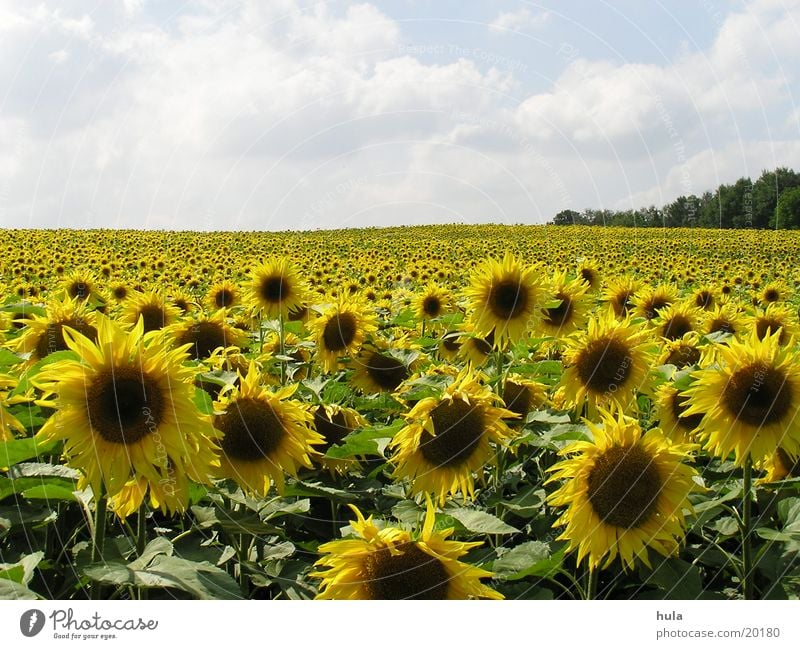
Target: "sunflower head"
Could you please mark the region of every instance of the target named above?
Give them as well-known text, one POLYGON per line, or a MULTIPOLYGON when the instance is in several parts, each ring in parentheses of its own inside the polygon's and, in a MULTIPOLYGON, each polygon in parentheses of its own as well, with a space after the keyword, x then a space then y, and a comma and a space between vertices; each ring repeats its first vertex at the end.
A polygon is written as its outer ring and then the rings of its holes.
POLYGON ((249 340, 248 334, 230 325, 225 315, 226 309, 221 309, 210 316, 202 315, 196 318, 185 319, 176 323, 165 330, 174 337, 175 343, 179 347, 189 345, 188 349, 191 357, 197 360, 209 358, 218 348, 227 349, 232 347, 243 349, 247 347, 249 340))
POLYGON ((674 285, 663 284, 652 288, 647 287, 640 291, 633 299, 634 309, 634 313, 649 320, 653 320, 658 316, 660 311, 664 309, 678 300, 678 290, 674 285))
POLYGON ((429 283, 424 290, 420 292, 414 303, 414 308, 417 318, 421 320, 433 320, 450 312, 453 307, 453 297, 450 292, 434 283, 429 283))
POLYGON ((358 520, 349 522, 354 534, 353 538, 333 541, 322 545, 319 549, 323 556, 314 565, 319 569, 310 576, 322 579, 318 599, 375 600, 488 599, 502 599, 502 595, 482 583, 481 579, 491 577, 491 573, 459 561, 460 557, 482 543, 466 543, 449 540, 452 529, 435 531, 435 510, 429 498, 427 511, 421 533, 415 534, 405 529, 386 525, 379 527, 373 521, 372 516, 366 519, 354 505, 350 506, 358 520))
POLYGON ((547 387, 540 383, 512 373, 507 376, 503 384, 503 399, 508 410, 514 413, 519 417, 519 421, 524 422, 529 412, 539 409, 545 406, 548 402, 547 387))
POLYGON ((47 303, 45 316, 34 315, 25 319, 25 331, 11 344, 18 353, 30 352, 32 359, 37 360, 42 359, 54 352, 67 350, 68 346, 64 336, 65 327, 72 328, 87 337, 96 341, 97 337, 97 330, 95 326, 96 313, 87 308, 85 300, 67 297, 62 300, 52 299, 47 303))
POLYGON ((706 314, 702 329, 704 333, 711 334, 718 333, 738 336, 746 324, 740 309, 733 302, 725 302, 718 305, 706 314))
POLYGON ((491 445, 505 443, 513 434, 502 419, 517 418, 517 414, 496 405, 501 399, 481 382, 481 377, 468 367, 459 373, 453 382, 447 386, 439 397, 430 397, 420 400, 405 417, 407 425, 396 434, 391 443, 394 454, 391 461, 396 465, 394 478, 410 478, 412 493, 433 493, 442 504, 448 496, 460 492, 466 498, 474 497, 474 473, 479 472, 495 456, 491 445))
POLYGON ((316 341, 316 358, 326 372, 332 372, 336 370, 340 358, 356 353, 364 342, 366 335, 377 330, 374 314, 358 301, 345 298, 340 298, 335 304, 331 305, 315 320, 310 325, 316 341))
POLYGON ((300 465, 311 469, 311 456, 314 452, 313 446, 325 443, 322 436, 311 428, 313 417, 301 403, 292 400, 297 384, 272 392, 262 385, 260 371, 252 362, 246 376, 240 378, 238 387, 232 386, 223 389, 217 403, 213 424, 220 433, 221 457, 217 477, 227 477, 237 482, 246 492, 265 496, 273 483, 280 494, 283 490, 285 473, 295 476, 300 465))
POLYGON ((654 401, 661 430, 671 439, 679 443, 691 443, 693 439, 693 434, 701 424, 702 414, 689 415, 685 414, 689 407, 686 401, 686 395, 669 383, 665 383, 657 390, 654 401))
POLYGON ((238 286, 234 283, 226 279, 211 286, 206 293, 205 301, 206 305, 210 311, 215 312, 221 309, 229 309, 237 305, 241 302, 241 296, 238 286))
POLYGON ((782 346, 787 344, 800 333, 800 328, 797 323, 797 318, 795 314, 787 308, 775 303, 771 303, 764 309, 758 311, 747 319, 750 326, 755 329, 757 336, 762 339, 769 335, 780 331, 779 342, 782 346))
POLYGON ((697 329, 699 322, 700 310, 687 303, 680 302, 671 304, 661 310, 656 318, 652 319, 651 323, 659 337, 672 341, 680 339, 697 329))
POLYGON ((744 342, 731 338, 727 344, 715 344, 717 363, 693 373, 695 381, 686 392, 690 405, 685 416, 703 415, 699 433, 708 450, 723 459, 734 451, 737 464, 743 465, 749 455, 756 459, 774 454, 779 446, 792 455, 800 453, 800 360, 797 353, 781 346, 779 340, 780 330, 760 340, 754 330, 744 342))
POLYGON ((555 274, 550 283, 541 313, 540 328, 545 334, 552 336, 565 336, 584 326, 591 303, 587 296, 588 286, 579 279, 567 281, 565 272, 555 274))
POLYGON ((470 303, 470 322, 477 336, 485 336, 494 330, 494 345, 498 348, 504 348, 507 343, 520 341, 529 335, 541 317, 541 307, 544 290, 538 272, 535 268, 523 265, 508 252, 501 262, 490 259, 479 266, 474 273, 465 294, 470 303))
POLYGON ((659 365, 669 364, 674 366, 679 370, 699 363, 701 358, 701 351, 698 346, 699 340, 699 334, 693 331, 685 334, 679 339, 672 340, 666 339, 663 344, 661 352, 658 361, 659 365))
POLYGON ((608 304, 612 315, 618 318, 624 318, 631 314, 633 309, 633 301, 634 297, 641 287, 641 282, 627 275, 617 279, 613 279, 609 281, 608 286, 604 291, 602 296, 604 301, 608 304))
POLYGON ((559 538, 568 541, 568 551, 577 550, 577 562, 587 561, 591 569, 608 566, 618 555, 625 569, 632 569, 637 558, 649 566, 648 547, 667 557, 675 553, 684 534, 684 510, 692 510, 687 496, 694 488, 694 470, 685 463, 693 446, 673 444, 656 428, 645 433, 633 418, 600 410, 600 425, 586 421, 594 440, 573 443, 561 452, 565 459, 549 469, 553 474, 548 482, 564 480, 562 484, 547 500, 551 505, 567 508, 554 525, 566 527, 559 538))
POLYGON ((148 292, 133 295, 126 300, 122 314, 121 321, 133 326, 141 317, 145 333, 161 329, 176 322, 180 314, 179 309, 166 301, 164 297, 158 292, 148 292))
POLYGON ((210 472, 217 463, 215 437, 208 418, 198 412, 193 400, 194 392, 193 380, 197 370, 182 365, 187 356, 184 348, 168 350, 163 336, 144 336, 142 319, 129 333, 104 316, 98 316, 98 339, 97 344, 70 327, 63 330, 67 345, 81 360, 59 361, 48 366, 36 376, 35 386, 46 392, 56 394, 56 412, 42 427, 36 437, 46 441, 64 440, 68 463, 83 472, 96 494, 103 485, 110 499, 117 496, 127 483, 133 479, 146 481, 153 500, 166 511, 182 511, 188 502, 188 480, 207 483, 210 472))
POLYGON ((296 320, 301 318, 297 316, 304 309, 308 291, 307 285, 302 279, 299 272, 287 258, 283 257, 270 260, 252 270, 246 289, 246 302, 251 308, 253 312, 269 318, 276 318, 281 315, 288 319, 290 314, 294 314, 296 320))

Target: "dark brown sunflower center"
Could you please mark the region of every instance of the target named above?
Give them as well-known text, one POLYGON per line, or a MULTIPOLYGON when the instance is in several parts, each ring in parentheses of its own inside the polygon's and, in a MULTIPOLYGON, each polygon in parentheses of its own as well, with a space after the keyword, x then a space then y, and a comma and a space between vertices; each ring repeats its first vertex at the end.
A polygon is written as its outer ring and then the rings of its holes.
POLYGON ((774 289, 767 289, 764 293, 764 300, 767 302, 776 302, 780 300, 780 295, 778 291, 774 289))
POLYGON ((672 413, 680 427, 687 431, 695 430, 700 424, 703 418, 702 413, 687 416, 683 414, 690 407, 684 404, 685 396, 679 392, 675 392, 672 397, 670 402, 672 413))
POLYGON ((341 352, 348 348, 355 339, 357 331, 357 324, 355 316, 348 312, 344 312, 335 315, 329 319, 324 328, 323 333, 323 340, 326 349, 332 352, 341 352))
POLYGON ((783 465, 784 469, 788 472, 788 476, 793 478, 800 477, 800 459, 794 460, 781 448, 779 446, 776 452, 779 462, 783 465))
POLYGON ((571 319, 574 307, 571 298, 563 292, 559 292, 555 297, 562 302, 556 307, 544 309, 545 313, 544 322, 554 327, 560 327, 568 324, 571 319))
POLYGON ((657 317, 659 310, 668 306, 671 302, 665 298, 653 298, 643 306, 644 315, 646 319, 651 320, 657 317))
POLYGON ((710 322, 709 329, 710 333, 721 332, 721 333, 732 334, 736 333, 734 325, 731 322, 724 318, 715 318, 710 322))
POLYGON ((694 347, 686 345, 682 345, 672 350, 666 360, 666 363, 681 368, 696 364, 700 359, 700 351, 694 347))
POLYGON ((126 445, 134 444, 151 433, 156 432, 167 409, 167 398, 158 382, 138 368, 132 367, 117 367, 100 371, 92 380, 87 389, 86 399, 88 419, 92 429, 107 442, 126 445))
POLYGON ((628 347, 622 342, 613 338, 604 337, 590 342, 578 356, 576 364, 577 372, 583 384, 596 393, 612 392, 624 386, 632 371, 633 362, 628 347))
POLYGON ((693 329, 691 320, 683 314, 676 314, 667 320, 663 327, 663 337, 672 340, 680 339, 685 334, 691 332, 693 329))
POLYGON ((123 300, 128 294, 128 289, 124 286, 115 286, 112 292, 114 298, 119 301, 123 300))
POLYGON ((366 554, 363 567, 366 579, 365 587, 371 600, 424 600, 447 599, 449 576, 440 560, 427 554, 412 541, 395 547, 400 552, 393 555, 387 547, 366 554))
POLYGON ((595 272, 591 269, 587 268, 582 268, 584 269, 580 269, 579 274, 583 281, 591 286, 595 283, 596 276, 595 272))
POLYGON ((331 419, 323 407, 319 406, 314 413, 314 422, 316 431, 324 437, 325 443, 322 447, 315 447, 323 452, 334 445, 340 445, 344 439, 351 431, 350 427, 347 424, 344 414, 340 411, 335 413, 331 419))
POLYGON ((420 453, 431 464, 438 467, 456 466, 468 460, 477 449, 484 434, 484 424, 482 410, 476 406, 467 404, 460 400, 443 401, 430 412, 435 433, 432 437, 426 430, 420 439, 420 453))
POLYGON ((613 307, 616 315, 621 316, 627 314, 631 306, 631 300, 633 293, 632 291, 624 290, 614 296, 612 302, 613 307))
POLYGON ((711 307, 714 303, 714 299, 713 294, 707 291, 701 291, 696 294, 694 302, 696 306, 703 309, 707 309, 711 307))
POLYGON ((162 307, 154 304, 149 304, 141 307, 138 315, 142 317, 144 326, 144 332, 159 330, 165 326, 165 314, 162 307))
POLYGON ((443 338, 442 343, 445 349, 451 352, 456 352, 460 349, 461 345, 456 336, 450 335, 451 331, 443 338))
POLYGON ((233 305, 235 298, 233 291, 224 288, 218 290, 214 295, 214 302, 217 308, 229 307, 233 305))
POLYGON ((189 350, 190 355, 196 359, 208 358, 215 349, 226 346, 226 335, 223 327, 215 322, 203 321, 196 323, 184 331, 179 337, 177 342, 178 346, 190 343, 193 345, 189 350))
POLYGON ((299 306, 288 311, 288 320, 293 321, 298 321, 304 319, 308 314, 308 307, 304 306, 299 306))
POLYGON ((442 305, 441 300, 436 296, 432 295, 424 298, 422 305, 423 310, 426 315, 432 318, 439 316, 442 310, 442 305))
POLYGON ((91 340, 96 342, 97 338, 97 331, 95 327, 81 320, 71 318, 57 323, 49 323, 44 331, 39 338, 36 345, 35 352, 37 358, 41 359, 56 351, 63 351, 69 349, 63 336, 63 327, 66 326, 74 329, 91 340))
POLYGON ((488 304, 491 310, 496 317, 503 320, 509 320, 517 317, 525 311, 528 305, 529 297, 527 288, 516 281, 505 279, 492 286, 489 297, 488 304))
POLYGON ((226 413, 215 418, 215 427, 222 432, 224 436, 220 444, 223 452, 227 457, 243 462, 254 462, 270 457, 280 445, 286 434, 283 422, 269 403, 255 399, 243 398, 230 404, 226 413))
POLYGON ((524 420, 532 406, 532 397, 530 389, 527 386, 508 380, 504 383, 503 396, 507 409, 519 415, 524 420))
POLYGON ((86 282, 80 281, 75 281, 68 286, 67 293, 74 299, 85 299, 89 297, 91 291, 90 287, 86 282))
POLYGON ((597 515, 607 524, 628 529, 633 528, 644 523, 656 509, 659 495, 663 485, 661 478, 651 456, 639 446, 627 447, 616 446, 608 449, 595 459, 594 465, 589 473, 587 495, 592 507, 597 515))
POLYGON ((268 276, 263 279, 259 288, 259 296, 266 302, 274 304, 279 304, 291 294, 290 285, 283 276, 278 275, 276 276, 268 276))
POLYGON ((739 421, 752 426, 767 425, 782 421, 791 408, 793 399, 792 389, 783 371, 759 361, 736 371, 729 380, 723 392, 722 403, 727 411, 739 421))
POLYGON ((394 391, 409 375, 407 368, 402 362, 388 355, 374 352, 369 357, 365 366, 365 369, 369 377, 384 391, 394 391))
POLYGON ((779 336, 779 344, 784 344, 787 338, 785 325, 777 319, 762 317, 756 321, 756 328, 757 336, 761 339, 774 334, 781 328, 781 332, 779 336))

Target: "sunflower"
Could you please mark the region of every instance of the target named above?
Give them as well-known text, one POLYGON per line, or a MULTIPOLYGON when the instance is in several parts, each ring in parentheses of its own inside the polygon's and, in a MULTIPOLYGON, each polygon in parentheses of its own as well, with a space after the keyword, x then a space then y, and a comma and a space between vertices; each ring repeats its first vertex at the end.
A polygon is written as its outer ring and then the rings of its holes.
MULTIPOLYGON (((440 360, 451 361, 455 359, 459 353, 462 345, 460 338, 460 334, 456 331, 446 331, 441 336, 437 348, 437 353, 440 360)), ((489 351, 491 351, 491 346, 489 346, 489 351)))
POLYGON ((705 311, 713 309, 717 303, 716 289, 710 285, 703 285, 693 291, 689 299, 689 302, 696 307, 705 311))
POLYGON ((644 387, 653 358, 655 347, 647 338, 647 330, 632 323, 629 318, 618 323, 610 314, 590 319, 587 331, 574 335, 566 340, 563 358, 565 365, 559 388, 566 406, 570 408, 581 408, 588 397, 590 412, 597 406, 614 407, 625 410, 634 399, 636 392, 644 387))
POLYGON ((502 594, 481 583, 480 579, 492 577, 492 573, 459 561, 469 550, 481 546, 481 542, 460 542, 448 540, 454 529, 435 530, 435 510, 429 498, 423 528, 419 537, 401 528, 389 526, 378 527, 370 516, 367 520, 355 506, 349 505, 358 519, 349 523, 356 537, 328 542, 320 546, 319 550, 323 555, 314 566, 319 569, 310 576, 323 580, 316 599, 363 600, 503 599, 502 594))
POLYGON ((250 271, 250 278, 245 288, 246 292, 245 301, 251 308, 253 313, 269 318, 275 319, 281 316, 288 319, 290 311, 297 314, 304 308, 307 297, 308 288, 295 267, 286 257, 278 259, 272 259, 250 271))
POLYGON ((654 399, 654 403, 660 428, 669 438, 678 443, 691 443, 694 431, 700 426, 702 419, 702 414, 689 415, 685 414, 689 407, 686 401, 686 395, 671 384, 665 383, 658 388, 654 399))
MULTIPOLYGON (((324 441, 322 445, 316 449, 321 453, 326 453, 332 447, 341 445, 345 437, 355 430, 368 426, 367 420, 355 410, 334 404, 323 404, 312 409, 313 415, 313 427, 322 437, 324 441)), ((318 455, 311 458, 322 466, 333 472, 346 473, 352 470, 358 464, 358 460, 328 457, 324 455, 318 455)))
POLYGON ((464 294, 470 301, 470 321, 476 334, 482 337, 494 331, 494 347, 503 348, 509 342, 514 343, 528 336, 541 316, 540 309, 544 291, 536 269, 522 264, 509 253, 505 254, 502 263, 490 258, 476 269, 464 294))
POLYGON ((198 360, 210 357, 216 349, 234 347, 241 349, 247 348, 249 338, 246 333, 229 325, 225 316, 225 309, 221 309, 211 316, 202 315, 196 318, 179 321, 165 330, 174 337, 176 346, 190 345, 189 353, 192 358, 198 360))
POLYGON ((675 340, 665 340, 658 360, 658 365, 670 364, 679 369, 698 364, 701 358, 701 351, 698 346, 699 338, 699 333, 692 331, 675 340))
POLYGON ((791 293, 785 283, 781 281, 773 281, 766 285, 762 290, 758 298, 761 304, 765 306, 781 302, 787 299, 791 293))
POLYGON ((14 397, 8 397, 9 391, 17 387, 17 379, 10 375, 6 374, 0 374, 0 441, 5 441, 13 439, 13 429, 20 433, 25 433, 24 425, 14 416, 6 410, 6 406, 26 401, 28 400, 22 396, 14 397))
POLYGON ((800 332, 795 314, 785 307, 771 302, 765 309, 745 318, 745 322, 756 331, 757 335, 761 339, 780 330, 779 343, 785 345, 800 332))
POLYGON ((609 306, 612 314, 618 318, 625 318, 632 312, 633 306, 632 302, 635 295, 641 288, 641 283, 632 277, 628 276, 610 280, 607 287, 602 294, 602 298, 609 306))
POLYGON ((71 274, 63 280, 62 285, 67 297, 76 300, 83 301, 87 301, 92 297, 96 297, 97 293, 97 278, 91 273, 78 271, 71 274))
POLYGON ((211 286, 208 290, 205 297, 205 302, 208 308, 212 311, 216 311, 220 309, 229 309, 237 305, 241 302, 241 297, 239 289, 237 285, 227 280, 224 280, 211 286))
POLYGON ((178 319, 180 312, 178 308, 168 303, 159 292, 148 292, 146 293, 139 293, 128 298, 125 303, 120 320, 132 326, 136 324, 141 316, 143 320, 145 333, 161 329, 172 324, 178 319))
POLYGON ((746 323, 740 309, 733 302, 726 302, 716 306, 715 308, 707 312, 702 328, 702 331, 707 334, 720 333, 738 336, 745 327, 746 323))
POLYGON ((465 498, 474 498, 474 473, 480 471, 493 457, 492 444, 502 444, 514 434, 504 422, 503 418, 516 418, 515 413, 494 405, 502 400, 480 381, 480 376, 467 367, 459 373, 453 382, 445 388, 441 396, 422 399, 404 417, 407 423, 395 436, 389 446, 395 451, 391 461, 395 464, 394 478, 410 478, 412 493, 433 493, 443 504, 448 496, 460 491, 465 498))
POLYGON ((334 372, 337 368, 339 358, 358 352, 367 334, 376 331, 375 315, 367 312, 366 308, 359 302, 345 298, 340 298, 336 303, 327 307, 320 317, 316 318, 310 325, 316 341, 316 358, 326 372, 334 372))
POLYGON ((580 263, 577 272, 577 278, 591 291, 596 291, 600 288, 601 277, 596 265, 590 261, 584 261, 580 263))
POLYGON ((675 286, 667 284, 662 284, 655 287, 645 287, 633 298, 634 314, 645 318, 648 320, 653 320, 659 315, 659 311, 669 306, 678 300, 678 291, 675 286))
POLYGON ((33 360, 43 359, 50 354, 57 351, 66 351, 68 347, 63 332, 65 327, 69 327, 93 340, 97 340, 97 330, 95 326, 96 313, 87 309, 84 301, 77 298, 66 297, 62 300, 53 299, 47 302, 45 316, 33 315, 17 322, 25 322, 25 329, 22 333, 12 344, 14 350, 19 353, 30 353, 33 360))
POLYGON ((351 378, 351 383, 366 393, 394 392, 402 382, 410 377, 418 361, 419 353, 410 349, 407 341, 403 339, 394 342, 390 345, 383 342, 374 342, 365 346, 353 362, 355 370, 351 378))
POLYGON ((170 294, 169 301, 172 305, 178 309, 181 315, 186 315, 196 310, 199 306, 196 302, 194 297, 189 292, 179 289, 172 289, 170 294))
POLYGON ((760 340, 754 330, 744 342, 731 338, 726 345, 716 344, 718 364, 692 373, 696 380, 686 392, 690 405, 685 416, 700 414, 704 415, 699 431, 707 449, 721 458, 726 458, 734 450, 736 463, 742 466, 749 454, 755 459, 774 454, 778 446, 794 456, 800 453, 800 356, 779 344, 779 331, 760 340))
POLYGON ((776 482, 784 479, 788 479, 800 477, 800 459, 797 455, 793 457, 781 448, 779 447, 771 457, 767 458, 760 463, 762 469, 767 471, 767 475, 759 481, 759 484, 776 482))
POLYGON ((414 303, 415 314, 419 320, 432 320, 450 312, 453 307, 453 297, 450 292, 433 283, 429 283, 424 290, 420 292, 414 303))
POLYGON ((215 476, 230 478, 237 482, 246 492, 265 496, 274 483, 279 494, 283 492, 285 472, 295 477, 300 466, 311 468, 312 445, 324 444, 324 438, 311 428, 313 417, 302 404, 290 399, 298 387, 297 383, 272 393, 261 384, 261 373, 252 362, 246 375, 240 378, 239 387, 229 386, 222 391, 216 409, 221 413, 214 416, 214 426, 220 433, 221 459, 215 476))
POLYGON ((540 329, 547 335, 556 337, 565 336, 584 326, 591 303, 587 296, 588 286, 578 278, 567 282, 565 272, 556 273, 552 279, 545 299, 547 303, 541 310, 540 329))
POLYGON ((456 340, 459 345, 456 356, 469 362, 476 367, 480 367, 484 365, 490 356, 492 352, 495 339, 493 330, 484 337, 475 336, 468 324, 465 328, 465 333, 456 340))
POLYGON ((595 441, 574 442, 560 452, 566 458, 548 470, 554 474, 547 482, 566 481, 547 499, 550 505, 567 508, 553 526, 566 526, 559 539, 568 541, 568 551, 576 551, 579 565, 586 558, 591 570, 610 565, 618 554, 625 569, 633 569, 636 557, 650 567, 647 549, 651 548, 663 556, 675 554, 684 535, 685 510, 691 510, 688 496, 695 486, 693 479, 697 472, 685 463, 693 446, 673 443, 657 428, 644 433, 636 421, 623 415, 600 411, 601 425, 586 421, 595 441))
POLYGON ((507 375, 503 384, 503 399, 508 410, 516 414, 523 423, 530 412, 539 409, 545 406, 548 402, 547 387, 541 383, 527 379, 517 374, 512 373, 507 375))
POLYGON ((40 429, 36 439, 46 442, 61 440, 65 441, 64 452, 70 465, 81 470, 97 496, 103 487, 110 498, 116 497, 132 478, 147 480, 153 504, 165 511, 184 511, 188 501, 188 480, 207 483, 209 473, 217 462, 214 432, 207 417, 200 414, 195 406, 193 381, 196 370, 182 365, 187 356, 185 348, 167 350, 162 337, 144 336, 142 320, 129 333, 104 316, 97 316, 98 343, 93 341, 71 328, 65 328, 64 335, 68 346, 81 359, 59 361, 47 366, 35 377, 34 385, 43 391, 56 394, 56 411, 40 429))
POLYGON ((656 333, 659 337, 671 340, 681 339, 683 336, 696 330, 699 324, 700 313, 699 309, 687 303, 674 303, 662 309, 659 313, 658 316, 650 321, 656 333))

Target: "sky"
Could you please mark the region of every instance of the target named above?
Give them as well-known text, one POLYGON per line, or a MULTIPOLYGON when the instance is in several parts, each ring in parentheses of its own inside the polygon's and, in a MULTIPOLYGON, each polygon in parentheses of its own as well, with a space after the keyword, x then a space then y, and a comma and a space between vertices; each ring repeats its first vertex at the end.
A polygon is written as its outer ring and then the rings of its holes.
POLYGON ((541 2, 402 0, 367 2, 315 2, 280 0, 119 0, 71 1, 0 0, 0 227, 129 228, 199 230, 298 230, 448 223, 544 223, 562 209, 622 209, 665 204, 681 194, 698 193, 777 166, 800 167, 800 0, 555 1, 541 2))

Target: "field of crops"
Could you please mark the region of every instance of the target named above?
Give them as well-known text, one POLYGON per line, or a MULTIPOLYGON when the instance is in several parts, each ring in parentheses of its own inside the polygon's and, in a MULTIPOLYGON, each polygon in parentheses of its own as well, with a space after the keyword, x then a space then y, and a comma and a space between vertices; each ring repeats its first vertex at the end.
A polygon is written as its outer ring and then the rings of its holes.
POLYGON ((0 598, 101 599, 677 599, 798 598, 800 584, 800 357, 798 331, 800 234, 792 232, 500 226, 482 225, 275 234, 102 231, 4 231, 0 273, 0 598))

